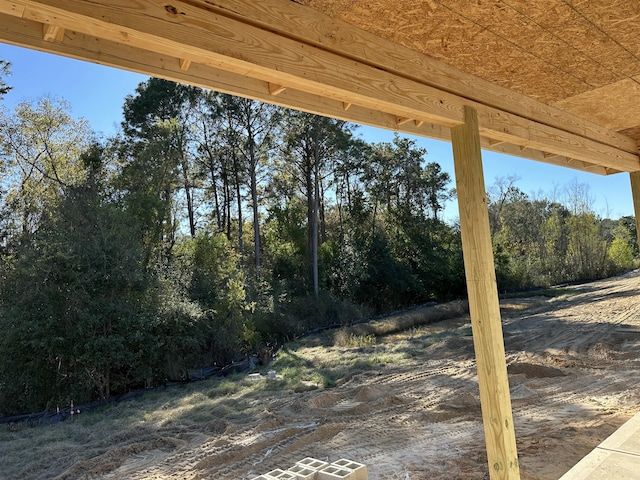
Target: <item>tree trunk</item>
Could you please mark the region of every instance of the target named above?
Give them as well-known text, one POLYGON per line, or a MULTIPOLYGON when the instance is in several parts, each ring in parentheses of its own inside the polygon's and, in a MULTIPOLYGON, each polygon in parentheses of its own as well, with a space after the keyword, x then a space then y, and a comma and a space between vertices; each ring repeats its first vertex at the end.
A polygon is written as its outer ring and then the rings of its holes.
POLYGON ((224 231, 224 226, 222 222, 217 186, 217 175, 214 160, 214 156, 211 151, 208 144, 205 147, 207 152, 208 160, 208 168, 210 176, 211 182, 211 193, 213 197, 214 203, 214 214, 216 222, 217 227, 219 231, 224 231))
POLYGON ((254 238, 254 255, 256 274, 256 278, 260 279, 260 268, 261 264, 260 251, 261 247, 260 242, 259 207, 258 203, 257 180, 257 161, 255 150, 255 141, 249 124, 248 127, 249 154, 250 172, 250 184, 252 203, 253 218, 254 238))
POLYGON ((243 254, 243 227, 242 204, 241 195, 240 172, 240 168, 238 158, 236 153, 234 151, 233 156, 234 167, 235 173, 235 180, 237 208, 238 228, 238 244, 239 250, 241 257, 243 254))
POLYGON ((313 177, 314 186, 313 199, 313 211, 312 234, 312 261, 314 294, 316 301, 319 299, 319 287, 318 264, 318 226, 319 194, 319 163, 320 159, 318 131, 317 124, 314 133, 314 154, 313 177))
POLYGON ((183 186, 184 187, 187 205, 187 209, 189 224, 190 234, 192 238, 195 237, 196 232, 195 219, 193 199, 192 188, 188 176, 188 162, 183 155, 182 160, 183 186))
POLYGON ((327 239, 326 227, 325 204, 324 197, 325 199, 325 194, 324 183, 320 180, 319 212, 320 230, 320 245, 324 244, 327 239))

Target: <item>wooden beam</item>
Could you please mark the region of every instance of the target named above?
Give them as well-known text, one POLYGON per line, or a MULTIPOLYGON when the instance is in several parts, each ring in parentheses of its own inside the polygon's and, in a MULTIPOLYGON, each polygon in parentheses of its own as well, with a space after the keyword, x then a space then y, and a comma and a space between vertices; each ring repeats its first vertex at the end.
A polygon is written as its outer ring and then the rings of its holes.
POLYGON ((351 104, 346 111, 344 103, 294 90, 288 89, 277 96, 269 95, 267 82, 261 81, 193 62, 188 71, 181 70, 175 60, 156 53, 101 39, 75 31, 69 31, 63 43, 51 45, 43 41, 41 34, 41 25, 35 22, 0 15, 0 36, 11 44, 66 56, 71 58, 89 60, 106 66, 121 68, 179 82, 254 99, 311 113, 328 116, 338 119, 390 130, 396 130, 446 141, 450 141, 450 129, 428 124, 419 129, 412 123, 408 123, 398 128, 395 115, 385 113, 351 104))
POLYGON ((339 56, 236 20, 218 16, 184 1, 173 1, 171 7, 180 14, 167 15, 166 2, 159 0, 24 0, 26 8, 22 17, 44 23, 53 19, 68 29, 180 58, 186 54, 193 61, 250 77, 343 101, 356 103, 400 116, 423 117, 443 126, 453 126, 462 122, 462 108, 450 105, 448 96, 434 88, 420 87, 417 91, 415 82, 403 79, 360 63, 346 60, 339 56))
POLYGON ((404 125, 410 122, 411 122, 412 119, 407 117, 397 117, 396 122, 397 125, 400 126, 404 125))
POLYGON ((589 166, 584 166, 584 170, 588 172, 597 173, 601 175, 607 175, 608 173, 607 167, 605 167, 601 165, 587 165, 589 166))
MULTIPOLYGON (((418 118, 440 126, 451 127, 462 123, 463 104, 470 104, 477 109, 482 133, 491 138, 509 143, 522 144, 563 156, 569 156, 617 170, 640 171, 640 162, 636 153, 629 153, 626 143, 623 147, 613 146, 481 104, 379 68, 338 55, 328 50, 258 28, 254 24, 218 15, 210 3, 177 1, 172 2, 172 11, 168 13, 166 3, 159 0, 24 0, 23 18, 46 23, 54 20, 65 28, 82 32, 104 39, 179 58, 188 55, 193 61, 241 75, 343 102, 354 102, 367 108, 406 118, 418 118)), ((0 11, 9 10, 9 0, 0 0, 0 11)), ((300 6, 299 15, 313 13, 300 6)), ((267 0, 269 4, 282 5, 279 0, 267 0)), ((614 134, 615 139, 620 140, 619 134, 614 134)))
POLYGON ((348 102, 343 102, 343 107, 345 111, 347 111, 351 108, 352 104, 348 102))
POLYGON ((640 242, 640 172, 630 172, 630 178, 632 195, 634 210, 638 242, 640 242))
MULTIPOLYGON (((42 23, 0 14, 0 38, 11 44, 58 54, 77 59, 84 59, 107 66, 121 68, 175 81, 212 89, 222 92, 241 96, 347 121, 447 141, 451 140, 450 129, 427 123, 419 126, 412 122, 398 126, 394 115, 351 104, 345 109, 345 103, 290 89, 275 97, 269 94, 266 82, 235 74, 201 64, 192 63, 188 71, 181 70, 178 62, 164 55, 74 31, 67 31, 64 41, 59 43, 46 43, 42 37, 42 23)), ((482 137, 482 149, 584 171, 590 163, 575 161, 569 164, 565 157, 544 158, 541 151, 528 149, 524 152, 516 145, 482 137)), ((617 173, 621 170, 610 169, 606 174, 617 173)))
POLYGON ((588 138, 581 137, 544 125, 538 124, 504 113, 498 117, 489 114, 493 120, 489 126, 485 121, 484 117, 479 110, 480 130, 482 135, 509 143, 521 145, 522 149, 532 149, 567 157, 624 171, 633 171, 640 170, 640 162, 637 154, 628 153, 621 150, 614 152, 607 146, 588 138))
POLYGON ((475 350, 482 412, 490 475, 490 479, 519 479, 519 468, 511 406, 503 337, 490 231, 486 192, 484 183, 477 112, 471 108, 465 108, 465 124, 451 129, 464 261, 475 350))
POLYGON ((15 16, 21 17, 23 15, 25 8, 25 4, 21 2, 2 2, 0 5, 0 13, 15 16))
POLYGON ((338 119, 391 130, 397 130, 447 141, 451 138, 449 129, 430 124, 424 125, 422 129, 415 128, 414 123, 408 123, 399 128, 394 115, 348 103, 348 112, 344 103, 323 97, 291 89, 287 89, 278 96, 272 96, 267 89, 269 83, 193 62, 187 72, 179 69, 179 62, 160 54, 128 45, 97 38, 77 31, 68 31, 64 43, 50 44, 43 41, 41 33, 41 24, 32 21, 0 15, 0 37, 10 44, 66 56, 71 58, 89 60, 106 66, 126 69, 174 81, 198 86, 292 108, 311 113, 328 116, 338 119))
POLYGON ((422 120, 414 120, 414 122, 415 126, 419 128, 420 127, 424 124, 424 121, 422 120))
POLYGON ((285 34, 289 37, 363 63, 436 88, 443 91, 540 123, 595 140, 635 154, 638 148, 633 139, 572 114, 461 71, 447 64, 350 25, 338 19, 291 1, 263 0, 259 2, 248 2, 241 0, 191 0, 218 14, 244 20, 268 30, 285 34))

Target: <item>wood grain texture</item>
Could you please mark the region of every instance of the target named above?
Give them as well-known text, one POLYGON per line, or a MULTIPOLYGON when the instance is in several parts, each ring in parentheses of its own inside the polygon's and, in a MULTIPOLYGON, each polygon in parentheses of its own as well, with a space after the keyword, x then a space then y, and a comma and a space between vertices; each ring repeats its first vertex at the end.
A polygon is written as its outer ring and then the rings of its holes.
POLYGON ((636 226, 637 238, 640 238, 640 172, 631 172, 630 175, 631 189, 633 201, 636 226))
POLYGON ((293 108, 342 120, 449 141, 450 137, 450 129, 429 124, 422 124, 419 129, 412 122, 398 128, 395 115, 380 112, 351 104, 346 110, 344 103, 294 90, 288 88, 276 97, 269 94, 267 82, 249 78, 204 65, 192 63, 188 71, 180 70, 178 61, 171 57, 98 38, 78 32, 68 31, 63 43, 51 45, 43 41, 41 24, 31 21, 0 15, 0 35, 12 44, 54 53, 77 59, 87 60, 107 66, 122 68, 155 76, 169 80, 185 83, 293 108))
POLYGON ((452 142, 465 270, 478 374, 482 412, 490 475, 490 479, 519 479, 519 468, 508 381, 503 337, 487 205, 482 163, 477 113, 471 108, 465 108, 466 123, 452 129, 452 142))
POLYGON ((167 13, 165 2, 146 0, 113 0, 106 2, 71 0, 44 0, 39 2, 26 1, 25 18, 46 23, 55 22, 67 28, 110 40, 177 57, 185 56, 196 62, 299 90, 388 112, 401 116, 408 116, 447 126, 460 124, 462 116, 461 107, 454 102, 456 97, 354 61, 346 61, 340 57, 325 51, 231 19, 222 17, 180 2, 173 2, 178 14, 167 13))
MULTIPOLYGON (((462 121, 463 98, 433 88, 307 45, 207 11, 197 10, 193 5, 176 2, 170 8, 162 2, 150 0, 112 0, 108 2, 69 0, 28 0, 22 17, 35 21, 54 24, 118 43, 179 58, 187 57, 193 61, 222 70, 335 100, 357 104, 366 108, 445 127, 457 125, 462 121)), ((469 102, 478 110, 482 131, 488 134, 496 133, 492 138, 539 149, 617 170, 633 171, 640 168, 636 154, 603 144, 480 104, 469 102)))
POLYGON ((556 103, 558 107, 584 118, 589 118, 610 129, 620 131, 640 125, 640 76, 635 76, 631 78, 626 78, 611 84, 591 90, 576 96, 567 98, 556 103))
MULTIPOLYGON (((457 69, 435 58, 435 51, 428 50, 430 57, 419 53, 425 42, 418 38, 413 42, 403 40, 406 36, 415 35, 416 28, 440 28, 439 19, 433 19, 439 8, 434 2, 414 2, 411 8, 401 8, 387 1, 369 2, 353 16, 358 20, 357 26, 365 25, 367 16, 384 22, 395 34, 393 41, 352 26, 338 18, 346 9, 353 8, 353 1, 341 7, 341 1, 302 1, 319 9, 308 15, 297 3, 275 1, 247 2, 236 0, 189 0, 190 5, 205 5, 212 11, 238 19, 245 19, 253 24, 311 44, 358 61, 460 96, 540 123, 559 128, 635 153, 637 147, 625 137, 606 130, 596 124, 463 71, 472 62, 509 61, 510 65, 518 64, 518 58, 502 57, 492 50, 496 44, 478 36, 482 29, 461 36, 464 46, 458 53, 464 56, 464 63, 457 69), (407 22, 390 21, 387 17, 393 9, 401 10, 407 18, 407 22), (489 50, 475 53, 468 50, 476 42, 489 50), (381 11, 377 16, 370 11, 378 4, 381 11), (333 13, 334 17, 323 14, 322 9, 333 13), (403 32, 397 33, 399 27, 403 32)), ((598 39, 597 45, 607 45, 597 52, 610 61, 616 61, 615 66, 629 69, 624 71, 640 71, 640 62, 634 61, 619 45, 612 56, 610 50, 618 45, 607 39, 585 19, 571 17, 572 23, 557 24, 554 28, 544 27, 577 51, 581 49, 575 37, 566 33, 572 29, 577 21, 581 21, 587 38, 598 39)), ((521 78, 519 82, 538 87, 550 83, 546 72, 537 68, 535 78, 521 78)), ((561 13, 575 12, 565 3, 561 13)), ((443 43, 437 42, 433 49, 443 51, 443 43)), ((600 81, 607 82, 614 75, 600 81)), ((509 77, 519 77, 510 73, 509 77)))

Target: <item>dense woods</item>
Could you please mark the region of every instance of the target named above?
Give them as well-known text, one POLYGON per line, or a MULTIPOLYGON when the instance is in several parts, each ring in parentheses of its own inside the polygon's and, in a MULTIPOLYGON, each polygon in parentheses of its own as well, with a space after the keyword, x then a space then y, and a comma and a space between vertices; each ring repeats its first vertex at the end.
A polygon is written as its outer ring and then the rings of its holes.
MULTIPOLYGON (((72 118, 65 102, 46 98, 2 112, 0 120, 0 212, 0 415, 49 409, 186 378, 188 370, 228 362, 317 327, 350 322, 359 317, 466 295, 459 228, 441 218, 445 203, 456 196, 451 177, 410 139, 397 137, 390 143, 368 143, 358 137, 356 125, 151 78, 124 100, 122 131, 113 138, 98 141, 85 121, 72 118)), ((489 188, 489 210, 500 290, 518 290, 615 274, 632 267, 638 254, 634 218, 600 219, 592 210, 588 191, 580 184, 569 185, 562 199, 533 198, 518 189, 515 178, 501 178, 489 188)))

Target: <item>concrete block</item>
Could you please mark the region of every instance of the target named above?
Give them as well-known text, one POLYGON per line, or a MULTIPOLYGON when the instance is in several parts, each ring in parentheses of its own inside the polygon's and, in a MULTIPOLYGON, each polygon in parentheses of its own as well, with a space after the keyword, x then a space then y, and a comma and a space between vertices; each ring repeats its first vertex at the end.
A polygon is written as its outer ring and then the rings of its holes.
POLYGON ((269 480, 275 480, 279 479, 278 475, 279 475, 285 472, 284 471, 280 469, 275 469, 263 475, 264 476, 269 480))
POLYGON ((355 474, 354 480, 368 480, 368 476, 367 469, 366 465, 347 459, 340 459, 330 464, 338 467, 353 471, 355 474))
POLYGON ((298 479, 297 475, 287 470, 288 471, 284 471, 276 476, 275 478, 279 480, 296 480, 298 479))
POLYGON ((355 480, 355 472, 338 466, 332 465, 328 465, 318 472, 317 480, 355 480))
POLYGON ((329 465, 329 463, 311 457, 307 457, 302 460, 296 463, 296 464, 313 470, 318 471, 325 467, 329 465))
POLYGON ((302 465, 297 464, 287 470, 289 472, 295 474, 298 480, 317 480, 317 470, 313 469, 307 467, 302 465))

